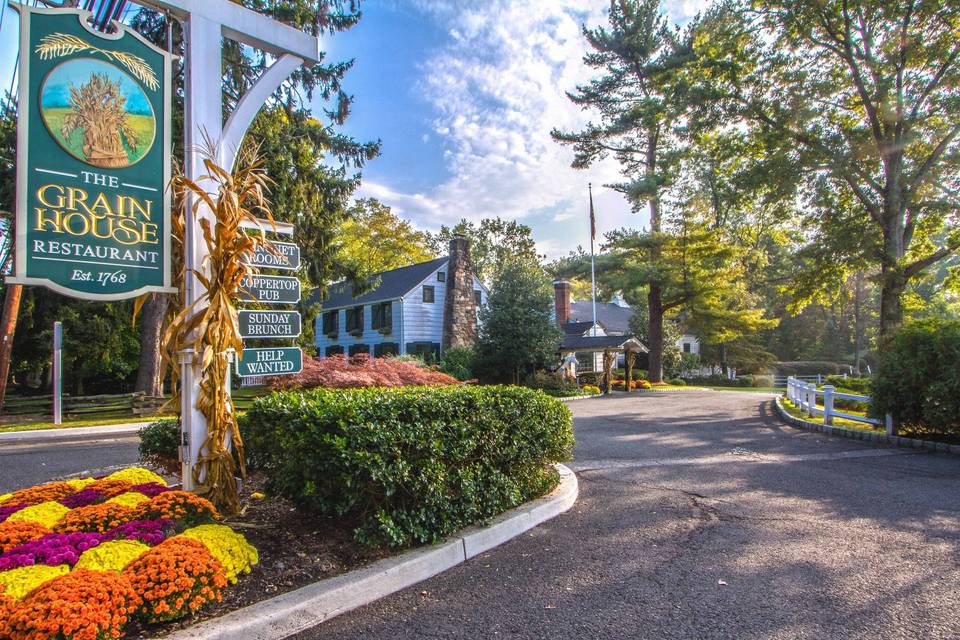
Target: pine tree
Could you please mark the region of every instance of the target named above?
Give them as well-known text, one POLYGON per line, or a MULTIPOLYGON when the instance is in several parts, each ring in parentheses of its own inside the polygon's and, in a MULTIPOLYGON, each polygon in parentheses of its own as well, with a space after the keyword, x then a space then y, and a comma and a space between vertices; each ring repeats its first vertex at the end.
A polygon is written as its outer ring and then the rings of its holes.
MULTIPOLYGON (((618 159, 627 182, 613 186, 625 194, 637 210, 647 206, 650 217, 650 230, 655 238, 663 229, 662 191, 671 183, 677 164, 683 153, 683 142, 677 130, 681 123, 682 107, 678 108, 679 89, 674 79, 689 55, 689 48, 663 15, 660 0, 611 0, 607 28, 584 29, 584 35, 593 51, 584 57, 584 63, 602 74, 567 95, 574 103, 600 113, 601 123, 592 123, 580 132, 553 131, 554 139, 575 149, 574 168, 585 168, 606 156, 618 159)), ((665 312, 663 284, 657 276, 657 266, 663 259, 658 241, 653 241, 645 255, 649 262, 647 285, 649 372, 651 382, 661 382, 663 378, 663 317, 665 312)))

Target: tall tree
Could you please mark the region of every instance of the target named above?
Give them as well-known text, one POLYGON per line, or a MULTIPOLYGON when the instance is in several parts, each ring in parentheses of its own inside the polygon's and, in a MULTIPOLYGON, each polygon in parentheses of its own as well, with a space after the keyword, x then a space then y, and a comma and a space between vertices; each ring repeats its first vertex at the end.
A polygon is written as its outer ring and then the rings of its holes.
POLYGON ((878 265, 881 279, 880 332, 883 340, 903 321, 903 295, 911 281, 960 248, 960 142, 960 123, 955 116, 960 108, 960 48, 956 36, 960 18, 960 8, 954 3, 924 2, 920 0, 762 0, 750 3, 743 0, 721 6, 699 25, 694 43, 709 89, 737 122, 747 122, 784 140, 805 169, 808 196, 828 190, 849 198, 854 204, 845 214, 868 233, 842 237, 853 224, 836 229, 828 216, 819 220, 818 233, 823 238, 842 236, 835 244, 878 265), (861 236, 875 234, 877 241, 864 248, 861 236))
POLYGON ((338 254, 343 262, 354 266, 357 271, 369 274, 390 270, 433 259, 437 254, 431 249, 429 233, 415 229, 410 223, 394 214, 390 207, 372 198, 356 200, 347 211, 347 218, 341 224, 337 232, 338 254))
MULTIPOLYGON (((619 161, 628 182, 613 186, 626 194, 637 210, 646 206, 650 217, 650 232, 655 236, 662 232, 662 191, 670 181, 683 148, 677 131, 682 110, 678 108, 674 77, 689 55, 689 49, 670 26, 662 11, 660 0, 611 0, 607 28, 584 28, 584 36, 593 51, 584 56, 584 63, 602 73, 588 84, 579 86, 567 97, 586 110, 596 110, 600 115, 601 123, 592 123, 580 132, 552 131, 554 139, 575 149, 574 168, 585 168, 610 154, 619 161)), ((663 286, 652 267, 647 289, 650 381, 661 382, 663 378, 663 321, 664 311, 663 286)), ((654 266, 662 260, 658 242, 652 242, 646 256, 654 266)))
POLYGON ((480 310, 481 328, 476 348, 477 358, 475 366, 483 379, 506 380, 518 385, 522 374, 529 374, 551 362, 556 353, 561 335, 552 317, 553 293, 550 279, 537 263, 528 259, 514 258, 502 264, 499 276, 493 283, 487 302, 480 310))
POLYGON ((475 275, 488 284, 497 280, 507 265, 517 258, 536 261, 542 257, 537 254, 531 228, 519 222, 496 218, 483 218, 478 225, 464 219, 452 227, 442 226, 439 231, 431 235, 430 244, 432 251, 437 254, 444 254, 448 251, 449 241, 456 235, 464 235, 471 242, 471 254, 475 275))

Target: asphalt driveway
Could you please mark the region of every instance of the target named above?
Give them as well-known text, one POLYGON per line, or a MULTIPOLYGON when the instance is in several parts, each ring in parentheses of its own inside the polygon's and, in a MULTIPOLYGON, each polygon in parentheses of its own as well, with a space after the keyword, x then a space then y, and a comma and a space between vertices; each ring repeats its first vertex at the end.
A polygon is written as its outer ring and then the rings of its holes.
POLYGON ((578 443, 573 467, 580 477, 581 497, 572 510, 507 544, 435 578, 303 633, 299 639, 500 638, 924 638, 960 638, 960 458, 885 447, 793 430, 773 418, 769 395, 693 391, 614 397, 573 403, 578 443))

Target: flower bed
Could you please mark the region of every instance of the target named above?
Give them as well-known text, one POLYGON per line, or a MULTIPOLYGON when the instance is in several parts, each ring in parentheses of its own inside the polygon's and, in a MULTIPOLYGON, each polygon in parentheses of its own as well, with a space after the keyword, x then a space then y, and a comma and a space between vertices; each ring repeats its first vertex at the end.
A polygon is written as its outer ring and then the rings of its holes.
POLYGON ((0 638, 14 640, 102 640, 119 637, 128 622, 156 623, 179 619, 221 599, 224 588, 258 563, 258 552, 243 536, 216 521, 220 518, 212 503, 193 494, 167 488, 161 477, 145 469, 125 469, 105 477, 50 483, 0 495, 0 638))

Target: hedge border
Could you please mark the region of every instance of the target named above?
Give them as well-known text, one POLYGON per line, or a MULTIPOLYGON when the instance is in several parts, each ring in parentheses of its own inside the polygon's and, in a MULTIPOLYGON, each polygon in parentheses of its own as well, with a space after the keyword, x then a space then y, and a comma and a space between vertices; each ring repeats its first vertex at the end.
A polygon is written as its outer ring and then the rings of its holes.
POLYGON ((960 444, 956 445, 900 436, 889 436, 883 433, 878 433, 827 425, 797 418, 786 411, 782 404, 782 396, 777 396, 774 401, 774 406, 779 418, 784 422, 793 427, 845 438, 895 446, 948 454, 960 455, 960 444))
POLYGON ((556 464, 561 479, 559 485, 549 494, 508 511, 495 518, 485 527, 471 527, 460 531, 443 542, 388 558, 339 576, 323 580, 164 636, 162 640, 233 640, 237 638, 255 638, 259 640, 280 640, 317 626, 327 620, 428 579, 514 538, 572 508, 578 498, 579 490, 577 476, 566 465, 556 464))

